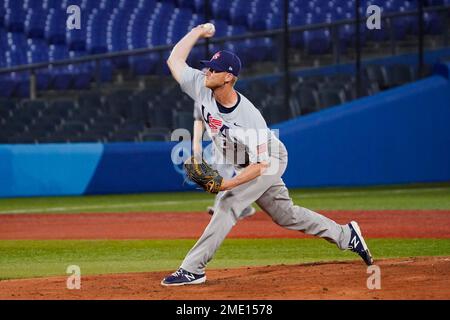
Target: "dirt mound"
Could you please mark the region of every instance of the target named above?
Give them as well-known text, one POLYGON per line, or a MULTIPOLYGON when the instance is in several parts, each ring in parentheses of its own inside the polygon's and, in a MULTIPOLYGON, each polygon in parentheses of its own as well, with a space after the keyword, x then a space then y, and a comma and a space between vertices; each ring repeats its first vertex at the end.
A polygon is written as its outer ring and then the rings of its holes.
POLYGON ((381 272, 381 289, 367 289, 368 276, 367 268, 361 261, 294 265, 285 265, 218 270, 209 270, 207 283, 203 285, 176 287, 162 287, 159 282, 168 272, 162 272, 85 276, 81 278, 81 290, 70 290, 66 288, 66 277, 58 277, 0 281, 0 299, 137 299, 160 300, 166 299, 175 300, 224 300, 231 299, 235 300, 272 299, 276 300, 301 299, 450 299, 450 257, 435 257, 431 258, 407 258, 375 261, 381 272))

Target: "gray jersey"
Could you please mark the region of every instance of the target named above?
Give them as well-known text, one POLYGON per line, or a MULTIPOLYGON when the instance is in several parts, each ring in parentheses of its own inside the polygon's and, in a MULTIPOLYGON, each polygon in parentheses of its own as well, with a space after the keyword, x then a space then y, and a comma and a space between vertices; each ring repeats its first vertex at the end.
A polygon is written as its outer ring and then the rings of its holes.
POLYGON ((255 163, 263 161, 269 161, 271 153, 279 149, 278 144, 281 143, 269 129, 259 110, 242 94, 238 93, 240 101, 235 109, 229 113, 221 113, 214 97, 211 89, 205 87, 205 73, 187 66, 183 71, 182 78, 180 84, 182 90, 192 98, 195 102, 196 113, 201 117, 217 151, 221 151, 216 153, 217 161, 223 161, 223 163, 232 163, 241 167, 245 166, 249 163, 255 163), (217 157, 220 153, 223 157, 217 157))

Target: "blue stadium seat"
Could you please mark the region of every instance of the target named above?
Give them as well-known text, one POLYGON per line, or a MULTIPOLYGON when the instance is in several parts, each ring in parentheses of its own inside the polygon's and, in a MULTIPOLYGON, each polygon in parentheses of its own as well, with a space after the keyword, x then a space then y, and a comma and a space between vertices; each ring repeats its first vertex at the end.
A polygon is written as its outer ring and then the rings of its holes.
POLYGON ((443 22, 440 17, 439 14, 431 12, 424 12, 425 32, 428 34, 435 35, 440 34, 443 30, 444 29, 443 22))
POLYGON ((211 6, 210 12, 211 12, 214 19, 219 19, 228 20, 230 16, 230 12, 229 9, 230 5, 230 1, 228 0, 212 0, 214 1, 210 1, 210 8, 211 6))
POLYGON ((306 50, 308 54, 324 54, 330 51, 331 47, 331 40, 330 31, 327 29, 320 29, 322 30, 306 31, 303 32, 303 37, 306 50))
POLYGON ((62 100, 57 100, 52 102, 48 107, 45 112, 45 115, 54 115, 58 116, 62 118, 66 118, 71 112, 75 110, 75 105, 73 101, 74 100, 64 99, 60 99, 62 100))
POLYGON ((250 11, 251 7, 251 1, 245 0, 236 0, 231 4, 229 13, 231 24, 236 25, 243 25, 248 26, 247 23, 247 15, 250 11))
POLYGON ((4 25, 7 30, 11 32, 23 32, 24 30, 25 12, 23 8, 23 0, 4 0, 4 7, 5 11, 4 20, 4 25))
POLYGON ((73 29, 71 30, 67 29, 66 32, 66 36, 67 46, 69 51, 78 51, 85 52, 87 47, 86 43, 87 33, 87 28, 82 26, 86 26, 87 24, 86 19, 87 21, 86 15, 81 15, 81 29, 73 29))
POLYGON ((34 38, 43 38, 45 34, 45 25, 47 16, 45 12, 43 11, 42 7, 35 6, 28 9, 24 23, 24 30, 27 37, 34 38))
POLYGON ((266 24, 265 29, 269 30, 280 29, 284 27, 284 21, 281 15, 282 14, 279 14, 269 13, 267 17, 265 22, 266 24))
POLYGON ((45 37, 49 44, 56 44, 60 45, 66 43, 66 28, 65 28, 67 16, 66 11, 61 8, 50 8, 45 24, 45 37))
POLYGON ((108 51, 107 38, 107 27, 109 16, 107 11, 95 8, 88 19, 87 26, 86 42, 87 50, 90 54, 96 54, 105 53, 108 51))
MULTIPOLYGON (((203 1, 185 0, 177 0, 178 7, 182 8, 186 8, 190 9, 194 11, 197 11, 196 2, 203 4, 205 2, 203 1)), ((200 11, 204 10, 202 9, 204 8, 200 8, 200 11)))
POLYGON ((0 96, 3 97, 12 97, 17 89, 19 85, 19 80, 18 76, 2 75, 0 75, 0 96))
POLYGON ((4 26, 4 22, 5 10, 3 6, 3 5, 0 4, 0 26, 4 26))

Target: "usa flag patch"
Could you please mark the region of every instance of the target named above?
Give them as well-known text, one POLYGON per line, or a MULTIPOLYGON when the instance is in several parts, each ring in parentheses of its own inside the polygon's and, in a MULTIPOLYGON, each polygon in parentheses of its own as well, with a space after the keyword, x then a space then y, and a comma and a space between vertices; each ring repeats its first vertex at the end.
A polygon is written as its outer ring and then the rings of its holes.
POLYGON ((208 123, 209 127, 210 127, 212 132, 217 133, 220 129, 221 128, 223 123, 222 120, 213 118, 212 116, 209 116, 208 123))

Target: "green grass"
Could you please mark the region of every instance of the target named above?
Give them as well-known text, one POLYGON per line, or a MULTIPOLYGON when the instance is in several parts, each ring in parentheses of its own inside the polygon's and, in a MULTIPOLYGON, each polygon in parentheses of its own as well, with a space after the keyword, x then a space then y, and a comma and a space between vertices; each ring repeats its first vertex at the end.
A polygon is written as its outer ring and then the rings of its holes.
MULTIPOLYGON (((450 183, 430 184, 370 187, 362 188, 349 188, 291 189, 290 193, 295 203, 314 210, 356 210, 419 209, 430 210, 435 209, 450 210, 450 183)), ((214 197, 203 192, 180 192, 178 193, 157 193, 147 194, 65 197, 22 198, 0 199, 0 214, 15 213, 68 213, 91 212, 145 212, 168 211, 204 211, 207 206, 212 204, 214 197)))
MULTIPOLYGON (((66 275, 66 268, 70 265, 79 265, 82 275, 131 272, 145 272, 161 270, 173 270, 177 268, 190 248, 194 244, 194 240, 128 240, 124 241, 82 240, 52 240, 40 241, 18 240, 0 241, 0 279, 39 277, 57 275, 66 275)), ((227 268, 243 266, 259 266, 279 264, 295 264, 311 262, 361 259, 350 251, 342 252, 333 245, 321 239, 227 239, 221 247, 210 264, 208 268, 227 268)), ((450 256, 450 239, 369 239, 368 243, 376 259, 417 256, 450 256)))

